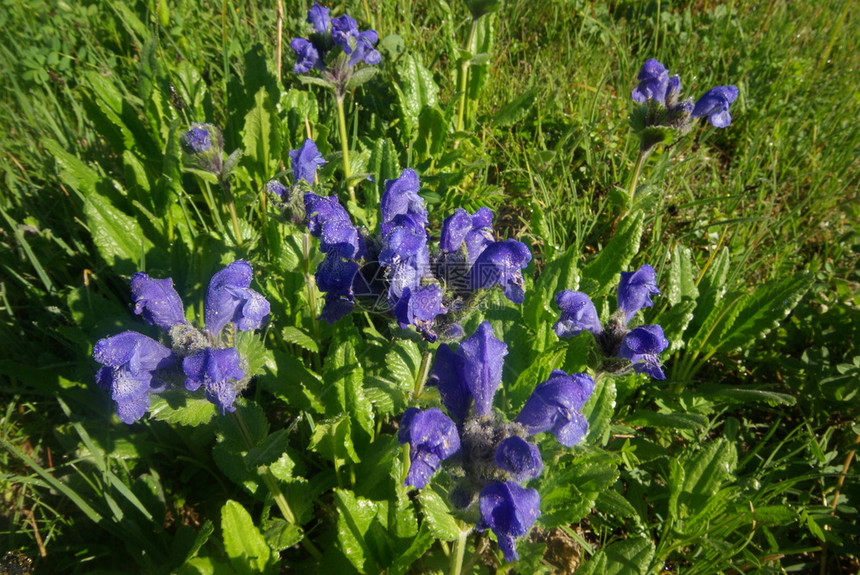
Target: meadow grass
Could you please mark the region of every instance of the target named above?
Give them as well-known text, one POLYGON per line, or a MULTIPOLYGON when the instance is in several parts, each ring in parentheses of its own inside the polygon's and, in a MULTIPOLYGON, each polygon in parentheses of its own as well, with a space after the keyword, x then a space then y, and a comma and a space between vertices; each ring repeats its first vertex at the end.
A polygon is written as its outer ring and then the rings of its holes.
MULTIPOLYGON (((742 291, 806 271, 814 278, 811 289, 783 324, 744 350, 717 353, 686 373, 698 384, 724 384, 784 394, 797 400, 749 403, 742 395, 720 402, 687 390, 677 402, 713 415, 709 429, 657 430, 655 442, 678 449, 720 436, 738 456, 731 487, 750 499, 734 494, 681 529, 661 516, 665 501, 648 501, 647 490, 671 475, 648 476, 636 466, 656 456, 616 438, 610 445, 625 461, 628 505, 604 498, 586 522, 567 528, 558 555, 592 555, 622 534, 643 534, 657 542, 657 556, 678 573, 723 573, 731 556, 733 572, 855 573, 858 567, 856 441, 858 359, 858 168, 860 95, 855 86, 860 60, 850 2, 613 2, 507 0, 495 22, 496 43, 488 68, 489 78, 474 111, 475 127, 461 141, 449 166, 427 166, 439 208, 488 206, 496 210, 502 237, 527 237, 537 257, 535 269, 571 247, 590 261, 611 239, 636 160, 637 142, 627 124, 635 75, 644 59, 655 57, 684 78, 684 95, 699 95, 714 85, 736 84, 740 89, 730 130, 697 127, 689 137, 651 153, 640 177, 637 203, 647 213, 639 260, 667 272, 676 246, 688 247, 699 281, 724 247, 731 256, 724 287, 742 291), (525 95, 513 121, 498 120, 506 105, 525 95), (763 508, 751 532, 744 504, 763 508), (635 512, 660 517, 659 528, 642 523, 635 512)), ((0 142, 0 393, 5 400, 0 417, 0 551, 22 550, 48 572, 89 573, 120 568, 128 555, 155 573, 185 548, 175 542, 211 528, 224 501, 243 495, 214 465, 204 431, 185 432, 154 421, 141 439, 110 423, 112 403, 92 386, 91 335, 133 324, 114 319, 127 309, 127 271, 112 268, 94 245, 81 202, 63 174, 63 161, 46 144, 49 140, 124 187, 104 192, 123 210, 147 203, 140 173, 157 176, 167 169, 152 155, 132 162, 131 139, 112 118, 146 123, 140 76, 146 42, 157 39, 154 60, 179 88, 190 79, 184 61, 200 72, 208 91, 173 114, 178 126, 207 118, 222 127, 231 149, 241 145, 241 123, 255 89, 266 85, 276 57, 275 3, 172 3, 93 1, 74 3, 6 0, 0 14, 0 120, 4 134, 0 142), (110 98, 100 91, 99 78, 112 89, 110 98)), ((386 35, 401 36, 386 55, 420 54, 447 104, 456 100, 455 52, 468 30, 467 10, 457 2, 366 2, 346 2, 348 10, 386 35)), ((369 131, 359 135, 357 119, 350 137, 358 144, 385 135, 394 95, 381 87, 358 90, 353 111, 369 131)), ((303 29, 307 5, 285 3, 283 89, 308 90, 293 76, 289 38, 303 29)), ((324 153, 340 149, 332 104, 320 96, 316 136, 324 153)), ((183 206, 199 230, 218 225, 189 175, 183 206)), ((180 282, 201 294, 210 245, 201 242, 180 282)), ((619 414, 677 401, 650 387, 631 391, 619 414)), ((261 253, 276 254, 267 239, 259 243, 261 253)), ((299 553, 287 549, 282 556, 287 565, 299 553)), ((684 349, 673 360, 683 366, 684 349)))

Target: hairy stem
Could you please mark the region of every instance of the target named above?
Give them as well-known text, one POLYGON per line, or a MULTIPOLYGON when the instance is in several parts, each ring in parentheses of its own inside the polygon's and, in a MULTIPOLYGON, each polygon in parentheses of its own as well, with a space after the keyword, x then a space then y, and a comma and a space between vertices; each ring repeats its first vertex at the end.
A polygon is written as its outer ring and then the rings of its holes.
POLYGON ((341 95, 335 97, 338 116, 338 125, 341 142, 344 176, 347 183, 350 199, 353 203, 357 203, 354 186, 350 183, 351 171, 346 121, 344 106, 344 99, 341 95))

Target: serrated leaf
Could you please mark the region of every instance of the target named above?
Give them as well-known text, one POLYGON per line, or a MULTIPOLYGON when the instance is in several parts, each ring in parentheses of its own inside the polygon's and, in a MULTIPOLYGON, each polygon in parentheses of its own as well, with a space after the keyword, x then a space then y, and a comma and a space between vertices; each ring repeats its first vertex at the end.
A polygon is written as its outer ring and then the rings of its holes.
POLYGON ((668 311, 661 313, 655 321, 663 328, 664 336, 669 342, 669 348, 666 350, 667 354, 675 351, 684 347, 686 343, 683 336, 694 317, 697 304, 695 300, 684 299, 684 300, 674 305, 668 311))
POLYGON ((557 466, 551 476, 547 476, 538 487, 541 497, 541 515, 537 522, 544 528, 549 529, 578 521, 588 515, 600 493, 612 487, 618 477, 617 464, 600 452, 595 452, 568 462, 563 467, 557 466))
POLYGON ((191 393, 180 389, 170 389, 158 394, 151 395, 150 417, 156 420, 184 426, 196 426, 208 423, 216 412, 216 408, 214 404, 204 398, 198 397, 193 397, 191 393))
POLYGON ((244 119, 244 126, 242 132, 244 155, 256 173, 257 181, 260 185, 277 171, 276 166, 281 153, 281 144, 276 122, 276 110, 266 87, 262 87, 255 95, 253 106, 244 119))
POLYGON ((336 467, 344 463, 358 463, 360 459, 354 448, 351 430, 351 418, 342 416, 336 420, 328 422, 317 422, 308 447, 326 458, 335 462, 336 467))
POLYGON ((410 565, 420 558, 425 555, 435 542, 435 538, 430 532, 428 526, 422 523, 417 535, 411 542, 408 548, 401 552, 400 554, 391 565, 390 572, 394 574, 401 574, 406 573, 410 565))
POLYGON ((436 158, 444 152, 450 123, 450 118, 438 107, 426 107, 422 109, 418 119, 417 135, 414 142, 415 151, 421 159, 436 158))
POLYGON ((142 228, 136 219, 115 208, 108 199, 96 194, 91 194, 84 202, 84 212, 93 241, 102 257, 118 273, 130 274, 140 269, 140 264, 145 254, 155 247, 145 236, 142 228))
POLYGON ((622 271, 627 271, 627 267, 638 252, 644 224, 644 216, 642 212, 637 211, 628 214, 622 221, 615 233, 604 249, 600 251, 599 255, 583 269, 582 278, 590 283, 588 293, 594 296, 604 295, 617 286, 622 271))
POLYGON ((619 517, 626 518, 630 517, 638 519, 638 514, 635 508, 629 503, 625 497, 613 489, 608 489, 600 493, 595 503, 596 508, 600 511, 614 517, 619 517))
POLYGON ((702 415, 685 413, 661 413, 639 410, 628 416, 626 423, 633 426, 654 427, 664 427, 676 429, 689 429, 693 430, 702 428, 708 426, 708 418, 702 415))
POLYGON ((434 80, 432 73, 423 66, 420 54, 409 54, 401 59, 397 69, 398 80, 396 89, 401 117, 407 130, 407 137, 411 140, 415 134, 421 112, 426 107, 435 107, 438 103, 438 93, 439 89, 434 80))
POLYGON ((585 564, 576 571, 576 575, 646 575, 649 571, 649 567, 654 555, 655 548, 652 541, 642 538, 634 538, 614 543, 600 551, 585 564))
POLYGON ((449 512, 448 506, 442 498, 436 492, 429 488, 419 491, 419 498, 424 519, 430 532, 435 538, 445 541, 454 541, 459 537, 460 529, 455 519, 449 512))
POLYGON ((264 537, 269 547, 275 551, 280 551, 293 546, 300 542, 304 538, 304 533, 301 527, 287 522, 281 519, 274 519, 269 522, 264 532, 264 537))
POLYGON ((761 389, 751 388, 733 388, 716 384, 702 384, 696 388, 697 393, 701 394, 710 399, 715 399, 737 404, 742 404, 750 402, 764 402, 772 406, 785 405, 795 405, 797 401, 795 397, 790 395, 761 389))
MULTIPOLYGON (((470 48, 471 54, 476 55, 485 54, 490 55, 494 52, 496 35, 496 13, 490 13, 478 20, 472 44, 470 48)), ((489 76, 489 56, 486 61, 470 66, 467 87, 467 98, 474 101, 479 99, 482 90, 489 76)))
POLYGON ((720 438, 705 444, 699 451, 694 451, 694 446, 687 448, 680 458, 681 469, 670 473, 670 499, 677 499, 677 517, 682 518, 694 515, 703 509, 719 490, 723 483, 729 480, 737 462, 737 455, 734 445, 725 439, 720 438))
POLYGON ((609 428, 614 411, 616 394, 615 380, 611 377, 603 377, 597 379, 594 391, 582 408, 582 412, 588 421, 589 427, 586 435, 585 442, 603 444, 603 436, 609 428))
POLYGON ((737 302, 730 323, 727 319, 725 324, 715 329, 717 336, 713 344, 713 352, 721 351, 726 352, 745 347, 757 339, 762 338, 774 328, 790 313, 811 286, 811 278, 809 274, 801 273, 790 276, 775 284, 760 286, 737 302))
POLYGON ((284 428, 269 435, 248 453, 245 457, 245 462, 249 469, 254 469, 259 466, 269 465, 279 460, 286 450, 289 443, 288 432, 284 428))
POLYGON ((377 506, 371 501, 358 497, 346 490, 336 489, 334 493, 338 512, 337 529, 340 548, 356 569, 361 573, 375 573, 382 572, 373 557, 373 553, 365 540, 365 535, 377 513, 377 506))
POLYGON ((327 389, 331 388, 336 403, 327 401, 327 412, 331 415, 344 412, 350 414, 361 427, 372 437, 374 432, 372 405, 365 395, 363 388, 364 372, 357 360, 357 352, 361 339, 355 326, 338 328, 330 345, 323 371, 323 378, 327 389))
POLYGON ((314 76, 298 75, 299 81, 305 84, 309 84, 321 86, 334 91, 335 87, 332 83, 314 76))
POLYGON ((692 266, 691 249, 677 245, 673 248, 669 269, 669 275, 664 294, 671 305, 675 306, 684 299, 689 299, 694 300, 698 297, 699 293, 696 283, 696 278, 692 266))
POLYGON ((318 344, 306 331, 294 326, 285 326, 282 330, 282 337, 286 342, 298 345, 304 349, 315 353, 319 353, 319 348, 318 344))
MULTIPOLYGON (((728 248, 722 248, 709 262, 707 269, 698 284, 699 295, 697 300, 696 313, 687 330, 689 339, 699 333, 703 324, 711 315, 715 307, 722 297, 726 290, 725 283, 730 263, 730 253, 728 248)), ((688 341, 687 349, 698 349, 692 347, 688 341)))
POLYGON ((229 499, 221 509, 221 523, 224 548, 234 568, 239 573, 247 575, 272 572, 274 565, 271 561, 271 552, 264 538, 254 524, 250 514, 237 502, 229 499))
POLYGON ((375 76, 378 71, 378 68, 374 66, 369 66, 356 70, 349 79, 345 88, 349 91, 356 89, 370 80, 375 76))

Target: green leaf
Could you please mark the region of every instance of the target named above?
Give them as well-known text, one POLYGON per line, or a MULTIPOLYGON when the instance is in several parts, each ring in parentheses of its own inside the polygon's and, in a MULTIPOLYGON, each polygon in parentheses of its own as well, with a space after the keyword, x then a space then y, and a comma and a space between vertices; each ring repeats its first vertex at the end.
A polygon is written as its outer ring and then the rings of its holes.
POLYGON ((378 508, 374 502, 356 496, 351 492, 337 488, 334 492, 338 512, 337 529, 340 548, 356 569, 361 573, 377 573, 381 572, 380 566, 377 565, 365 539, 365 535, 377 514, 378 508))
POLYGON ((563 465, 557 464, 551 476, 547 476, 538 487, 541 497, 541 515, 538 521, 543 528, 549 529, 579 521, 588 515, 600 493, 612 487, 618 477, 617 463, 602 452, 595 450, 565 461, 563 465))
MULTIPOLYGON (((373 175, 376 183, 364 186, 366 204, 375 206, 379 204, 384 191, 386 180, 397 178, 400 174, 397 150, 389 138, 381 138, 376 140, 371 153, 368 164, 368 169, 373 175)), ((376 229, 378 215, 377 210, 367 210, 366 224, 369 230, 376 229)))
POLYGON ((231 563, 238 573, 245 574, 267 573, 273 572, 275 566, 271 559, 271 552, 264 538, 257 528, 248 512, 236 501, 228 500, 222 508, 221 513, 221 525, 225 551, 230 559, 231 563))
POLYGON ((141 269, 145 254, 155 247, 146 237, 137 219, 129 216, 115 207, 108 199, 97 194, 91 194, 85 201, 84 212, 93 241, 103 258, 117 273, 130 274, 141 269))
POLYGON ((254 105, 245 117, 244 126, 242 133, 244 156, 253 168, 257 183, 260 186, 277 172, 277 166, 281 153, 281 144, 276 122, 276 111, 267 89, 263 86, 254 97, 254 105))
POLYGON ((360 459, 354 448, 351 431, 351 419, 343 415, 337 419, 329 422, 317 422, 310 441, 309 448, 326 458, 334 461, 336 468, 345 463, 358 463, 360 459))
POLYGON ((170 389, 161 393, 151 395, 150 417, 156 420, 184 426, 196 426, 208 423, 216 412, 216 408, 213 403, 202 397, 195 397, 184 389, 170 389))
POLYGON ((246 454, 245 458, 245 462, 249 469, 254 469, 259 466, 268 465, 277 462, 286 451, 289 444, 288 430, 281 429, 269 435, 255 447, 246 454))
POLYGON ((445 541, 454 541, 459 537, 460 529, 454 517, 449 513, 449 509, 447 503, 436 492, 429 488, 419 491, 419 498, 424 519, 431 534, 437 539, 445 541))
POLYGON ((741 388, 733 388, 711 383, 699 385, 696 389, 696 392, 710 399, 717 399, 728 403, 741 404, 752 402, 764 402, 771 406, 788 405, 795 405, 797 401, 795 397, 787 394, 749 387, 741 388))
POLYGON ((264 538, 270 548, 275 551, 281 551, 299 543, 304 538, 304 533, 301 527, 290 523, 282 519, 273 519, 268 522, 264 532, 264 538))
POLYGON ((335 86, 330 82, 314 76, 298 75, 299 81, 305 84, 309 84, 321 86, 330 90, 334 90, 335 86))
POLYGON ((609 428, 614 411, 616 394, 616 388, 614 378, 606 376, 599 378, 595 383, 595 388, 592 394, 583 406, 582 412, 588 421, 589 427, 585 441, 591 443, 605 444, 603 437, 609 428))
POLYGON ((414 137, 422 109, 435 107, 438 103, 438 93, 439 89, 433 78, 432 73, 423 66, 420 54, 410 54, 403 57, 397 67, 397 75, 398 81, 395 86, 399 105, 400 116, 407 130, 407 136, 410 140, 414 137))
POLYGON ((417 535, 411 542, 408 548, 401 552, 400 554, 391 565, 390 572, 394 574, 402 574, 408 571, 409 566, 417 560, 425 555, 435 542, 434 536, 430 533, 429 527, 423 522, 417 535))
POLYGON ((634 426, 653 427, 663 427, 677 429, 690 429, 692 430, 704 428, 708 425, 708 421, 707 417, 698 414, 678 413, 659 413, 641 410, 637 410, 627 418, 626 424, 634 426))
POLYGON ((327 401, 328 413, 332 415, 343 412, 350 414, 361 427, 372 437, 374 432, 372 404, 364 394, 363 385, 364 373, 361 365, 357 359, 357 351, 362 342, 357 329, 351 325, 337 330, 330 345, 323 371, 323 378, 327 390, 332 389, 336 403, 327 401))
POLYGON ((494 52, 496 35, 496 22, 497 14, 493 13, 478 19, 475 35, 470 50, 473 57, 473 62, 470 68, 466 92, 468 99, 475 101, 479 99, 481 92, 489 77, 489 56, 494 52), (478 58, 481 54, 486 54, 485 59, 478 58), (475 58, 480 63, 474 63, 475 58))
POLYGON ((414 145, 416 152, 421 159, 438 158, 445 150, 445 144, 447 140, 450 118, 437 107, 424 107, 419 115, 417 134, 414 145))
POLYGON ((695 515, 714 497, 724 483, 730 479, 737 461, 737 455, 734 445, 722 437, 708 443, 696 452, 694 446, 688 447, 680 458, 680 468, 670 475, 670 499, 677 499, 677 514, 679 518, 695 515))
POLYGON ((307 350, 315 353, 319 353, 319 347, 317 341, 310 336, 306 331, 294 326, 285 326, 282 330, 282 337, 286 342, 295 344, 307 350))
POLYGON ((530 88, 526 92, 507 104, 498 112, 493 117, 492 121, 495 126, 500 127, 505 127, 510 126, 521 120, 527 116, 529 112, 533 109, 537 94, 537 88, 530 88))
POLYGON ((567 350, 567 346, 563 344, 556 344, 555 346, 540 354, 527 369, 522 371, 513 386, 506 389, 509 402, 513 407, 518 408, 525 404, 537 385, 549 379, 553 370, 560 369, 564 361, 567 350))
POLYGON ((543 325, 548 323, 552 324, 558 319, 559 313, 555 306, 555 297, 558 292, 565 290, 577 290, 579 286, 579 277, 578 262, 581 255, 576 245, 572 245, 564 253, 548 262, 531 290, 526 290, 525 300, 523 306, 523 317, 530 328, 537 333, 543 325))
POLYGON ((612 238, 598 256, 583 269, 582 280, 584 288, 588 280, 587 289, 582 289, 593 296, 605 295, 618 284, 621 271, 625 271, 634 257, 638 252, 644 224, 644 216, 642 212, 636 211, 627 215, 622 221, 612 238))
POLYGON ((655 549, 653 542, 644 538, 635 538, 617 542, 600 551, 576 571, 576 575, 646 575, 649 571, 649 567, 653 558, 655 549))
POLYGON ((811 286, 811 275, 804 273, 791 275, 776 284, 757 286, 752 293, 745 296, 737 302, 731 315, 725 317, 725 321, 714 329, 716 336, 712 342, 713 352, 720 351, 726 352, 746 347, 757 339, 762 339, 790 313, 811 286))
MULTIPOLYGON (((730 253, 728 248, 724 248, 710 260, 707 269, 698 285, 699 296, 697 300, 696 313, 687 330, 689 340, 700 332, 702 326, 709 318, 717 305, 721 301, 726 290, 725 283, 730 264, 730 253)), ((688 340, 687 349, 699 350, 691 345, 688 340)))
POLYGON ((68 152, 57 142, 51 139, 42 140, 42 144, 53 159, 59 171, 61 179, 77 193, 82 199, 95 193, 97 183, 101 180, 102 176, 96 171, 85 164, 75 156, 68 152))
POLYGON ((373 78, 378 71, 378 68, 374 66, 368 66, 363 68, 356 70, 349 79, 346 86, 347 91, 351 91, 361 86, 373 78))
POLYGON ((666 298, 673 307, 678 304, 684 299, 690 299, 694 300, 698 297, 699 293, 696 283, 696 278, 692 267, 691 250, 676 244, 673 250, 669 268, 669 275, 664 294, 666 298))

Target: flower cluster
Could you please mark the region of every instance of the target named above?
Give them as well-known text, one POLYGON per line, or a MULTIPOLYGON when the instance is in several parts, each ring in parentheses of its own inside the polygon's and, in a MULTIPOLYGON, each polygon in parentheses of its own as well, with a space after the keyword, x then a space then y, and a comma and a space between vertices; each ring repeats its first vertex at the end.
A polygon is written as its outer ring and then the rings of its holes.
POLYGON ((446 343, 440 346, 429 374, 428 385, 437 387, 449 416, 437 408, 426 409, 410 408, 402 416, 398 440, 410 446, 410 468, 404 484, 422 489, 444 464, 456 482, 448 497, 458 513, 474 522, 479 530, 493 529, 506 561, 518 560, 515 539, 526 534, 540 514, 540 498, 536 489, 523 487, 519 484, 539 477, 544 467, 538 447, 525 438, 544 432, 552 432, 564 446, 572 446, 584 439, 588 424, 580 410, 594 389, 594 380, 584 373, 569 375, 560 370, 553 371, 549 380, 538 385, 514 421, 510 421, 492 407, 493 398, 501 382, 503 361, 508 352, 507 345, 496 338, 489 323, 485 322, 454 351, 446 343))
POLYGON ((313 69, 319 69, 324 82, 333 87, 338 95, 343 96, 353 75, 354 67, 362 62, 368 65, 378 65, 381 61, 381 55, 374 47, 378 40, 378 33, 373 30, 359 31, 356 20, 346 14, 330 19, 329 9, 317 3, 308 11, 307 22, 313 26, 313 31, 308 38, 294 38, 290 44, 296 56, 296 62, 293 69, 296 74, 307 74, 313 69))
POLYGON ((377 237, 369 237, 353 225, 349 214, 340 204, 336 196, 322 197, 312 193, 304 194, 309 232, 321 240, 321 250, 327 255, 316 271, 317 286, 326 294, 326 302, 321 317, 332 324, 352 311, 356 296, 373 296, 384 302, 403 329, 413 325, 429 342, 437 339, 436 327, 444 326, 449 337, 455 338, 463 333, 451 318, 465 312, 475 291, 501 285, 507 298, 516 303, 522 303, 524 298, 522 270, 531 259, 531 253, 525 245, 515 240, 495 241, 492 232, 492 212, 484 207, 472 215, 461 209, 444 221, 439 249, 429 250, 428 213, 420 196, 418 175, 412 169, 405 169, 399 178, 386 181, 381 204, 381 222, 377 237))
POLYGON ((237 260, 213 276, 208 287, 205 304, 205 333, 187 323, 182 302, 170 278, 155 279, 142 272, 135 274, 131 281, 131 294, 135 313, 142 316, 145 321, 169 333, 172 344, 171 349, 140 333, 129 331, 98 341, 93 350, 93 358, 103 365, 96 374, 96 382, 103 389, 111 392, 120 419, 127 424, 137 421, 149 410, 150 394, 163 391, 184 377, 184 387, 191 392, 204 387, 207 399, 220 408, 222 412, 235 410, 233 403, 238 393, 248 381, 240 354, 234 347, 226 345, 224 328, 231 323, 239 331, 252 331, 261 327, 270 310, 270 304, 263 296, 251 288, 252 268, 248 262, 237 260))
POLYGON ((208 172, 216 176, 220 181, 225 182, 241 157, 242 152, 239 148, 225 158, 224 153, 224 142, 222 134, 219 128, 213 124, 201 123, 193 123, 188 131, 183 133, 180 140, 184 153, 185 163, 191 168, 208 172))
POLYGON ((293 181, 293 185, 289 189, 277 180, 270 180, 266 185, 267 191, 275 197, 280 207, 290 212, 294 223, 298 223, 304 220, 304 211, 303 194, 298 192, 314 184, 317 169, 326 163, 313 140, 307 138, 300 148, 289 151, 293 181))
POLYGON ((583 331, 589 331, 596 337, 605 356, 629 360, 637 373, 646 373, 656 379, 665 379, 658 356, 669 345, 660 326, 655 324, 639 326, 629 331, 628 324, 637 312, 644 308, 654 306, 649 296, 661 294, 656 285, 656 271, 646 263, 634 272, 622 272, 617 294, 618 309, 607 324, 606 329, 602 326, 593 303, 586 293, 565 290, 557 294, 556 301, 561 313, 560 319, 553 325, 558 337, 566 338, 575 337, 583 331))
POLYGON ((737 86, 719 86, 712 89, 694 103, 692 98, 680 100, 681 82, 679 75, 669 75, 669 70, 655 59, 649 59, 643 65, 637 77, 639 83, 632 92, 632 99, 645 105, 632 116, 632 121, 641 141, 640 149, 649 150, 655 145, 670 138, 670 133, 659 128, 671 128, 682 134, 689 130, 691 118, 707 117, 712 126, 724 128, 731 124, 730 105, 737 99, 739 92, 737 86))

